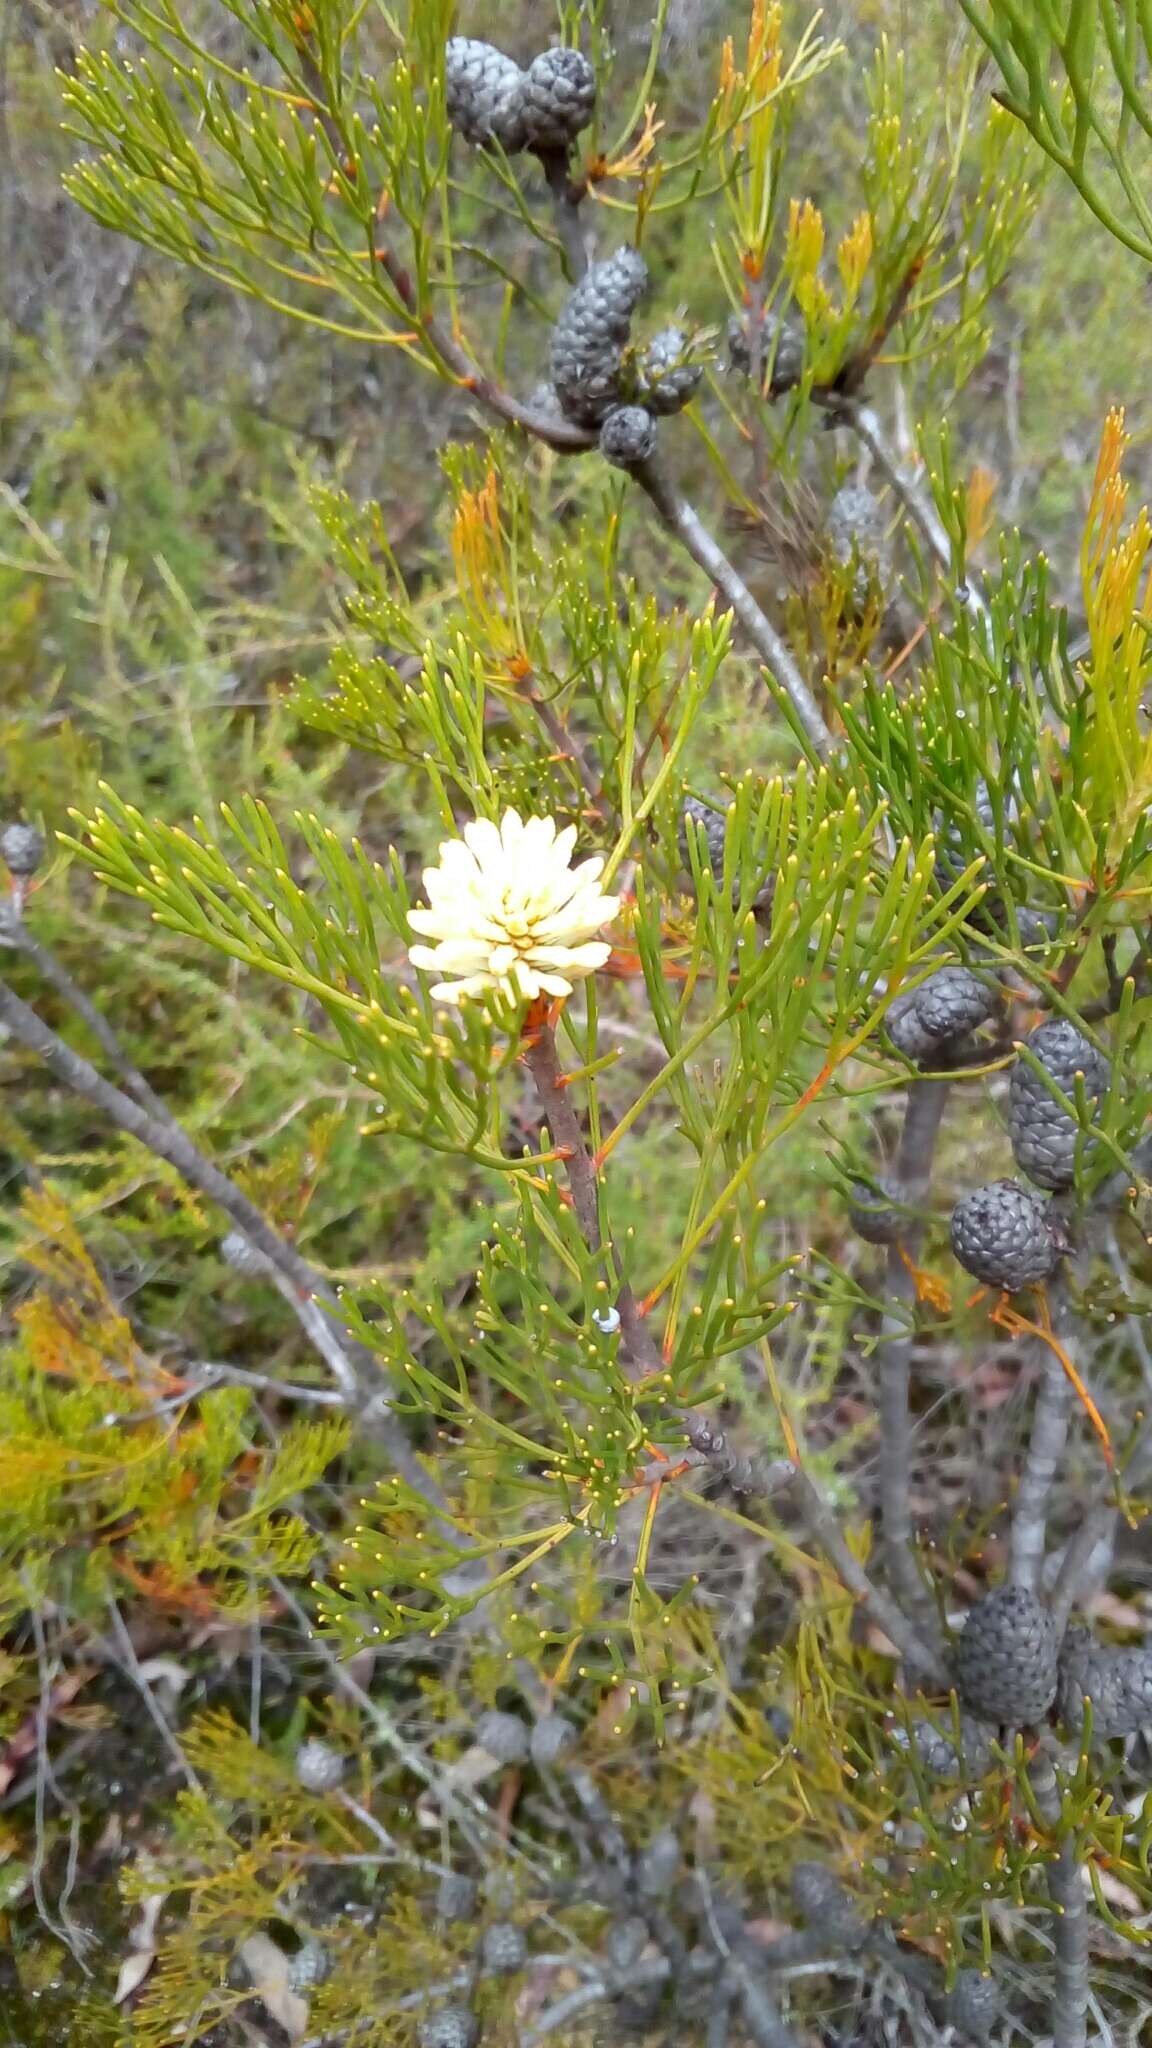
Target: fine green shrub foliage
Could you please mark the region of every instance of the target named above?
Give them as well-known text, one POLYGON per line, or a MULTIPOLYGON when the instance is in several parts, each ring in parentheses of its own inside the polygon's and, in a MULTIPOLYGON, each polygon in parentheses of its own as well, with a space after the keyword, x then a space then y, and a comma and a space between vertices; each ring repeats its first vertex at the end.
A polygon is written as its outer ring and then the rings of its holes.
POLYGON ((1136 165, 1148 125, 1139 10, 1080 0, 1025 23, 995 0, 897 36, 759 1, 710 9, 662 0, 649 34, 603 0, 528 12, 332 0, 104 5, 61 67, 69 201, 147 260, 144 358, 91 379, 72 422, 44 421, 52 385, 27 347, 19 376, 38 458, 3 500, 9 643, 23 671, 3 785, 12 813, 50 828, 42 861, 10 851, 0 1018, 21 1098, 3 1135, 25 1184, 5 1241, 24 1278, 0 1375, 0 1773, 30 1768, 36 1821, 0 1831, 24 1996, 59 1949, 111 2039, 519 2045, 636 2036, 770 2045, 836 2041, 1135 2038, 1148 2012, 1144 1605, 1130 1543, 1146 1482, 1152 838, 1147 639, 1152 520, 1129 502, 1124 412, 1099 406, 1077 492, 1001 519, 981 429, 1001 307, 1043 298, 1031 228, 1046 207, 1106 265, 1152 254, 1136 165), (172 391, 162 367, 184 318, 219 340, 232 304, 297 367, 266 372, 307 434, 315 378, 369 362, 378 409, 303 446, 246 413, 247 371, 227 356, 219 396, 172 391), (60 1732, 100 1745, 128 1714, 146 1722, 156 1783, 114 1839, 121 1895, 105 1929, 76 1920, 77 1859, 105 1815, 66 1784, 60 1732), (131 516, 95 514, 77 449, 99 429, 131 516), (153 690, 145 738, 126 741, 121 709, 153 690))

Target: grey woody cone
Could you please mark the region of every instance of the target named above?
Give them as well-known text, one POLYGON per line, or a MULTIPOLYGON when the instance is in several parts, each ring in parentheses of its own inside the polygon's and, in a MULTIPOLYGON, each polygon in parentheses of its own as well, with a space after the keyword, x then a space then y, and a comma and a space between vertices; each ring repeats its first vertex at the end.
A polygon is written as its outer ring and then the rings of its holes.
POLYGON ((868 1243, 878 1246, 886 1246, 896 1243, 907 1228, 910 1219, 907 1209, 903 1207, 903 1190, 894 1176, 878 1176, 874 1187, 858 1182, 853 1184, 849 1208, 849 1220, 856 1233, 868 1243))
POLYGON ((551 341, 551 380, 566 415, 584 425, 597 425, 622 397, 622 365, 629 338, 632 315, 648 284, 648 269, 638 250, 626 245, 604 261, 592 264, 563 305, 551 341))
POLYGON ((477 2020, 468 2008, 460 2005, 448 2005, 429 2015, 419 2024, 419 2048, 475 2048, 479 2035, 477 2020))
POLYGON ((1058 1699, 1059 1715, 1069 1729, 1079 1734, 1084 1724, 1086 1699, 1091 1703, 1093 1739, 1103 1741, 1132 1734, 1152 1723, 1152 1649, 1114 1647, 1099 1643, 1086 1628, 1076 1627, 1068 1629, 1061 1649, 1058 1699))
POLYGON ((467 141, 479 146, 497 143, 510 155, 524 148, 527 140, 524 115, 526 77, 520 66, 492 45, 474 38, 452 37, 445 48, 446 109, 450 123, 467 141))
POLYGON ((319 1794, 333 1790, 342 1782, 346 1763, 340 1752, 321 1739, 313 1737, 304 1741, 296 1752, 295 1763, 296 1777, 303 1788, 310 1792, 319 1794))
POLYGON ((440 1878, 436 1898, 436 1909, 438 1917, 445 1923, 457 1923, 471 1919, 475 1914, 478 1896, 478 1886, 475 1880, 463 1873, 448 1871, 440 1878))
POLYGON ((526 1725, 517 1715, 495 1709, 483 1713, 477 1722, 474 1733, 476 1742, 500 1763, 508 1765, 519 1764, 527 1761, 529 1754, 529 1737, 526 1725))
MULTIPOLYGON (((983 1724, 974 1716, 961 1712, 959 1749, 950 1719, 940 1725, 925 1718, 914 1721, 911 1730, 912 1743, 921 1762, 928 1773, 943 1780, 983 1777, 992 1761, 990 1740, 983 1724)), ((902 1738, 904 1730, 896 1732, 902 1738)))
MULTIPOLYGON (((969 859, 965 853, 963 828, 955 822, 948 822, 938 813, 933 821, 938 843, 934 870, 937 886, 944 892, 958 881, 969 865, 969 859)), ((973 807, 979 824, 989 836, 995 836, 996 816, 987 780, 981 778, 976 784, 973 807)), ((1017 791, 1009 788, 1004 797, 1003 812, 1006 828, 1019 816, 1020 803, 1017 791)))
POLYGON ((513 1974, 523 1968, 527 1957, 527 1943, 523 1931, 512 1922, 496 1922, 485 1930, 481 1941, 480 1954, 482 1966, 487 1972, 494 1974, 513 1974))
POLYGON ((636 1879, 638 1892, 643 1899, 658 1899, 666 1897, 675 1883, 681 1869, 682 1853, 675 1831, 669 1826, 657 1832, 642 1851, 636 1863, 636 1879))
MULTIPOLYGON (((767 395, 774 398, 796 387, 803 374, 805 355, 804 337, 793 325, 768 312, 760 318, 760 373, 766 384, 767 395)), ((752 315, 732 315, 728 323, 727 338, 730 364, 738 374, 749 375, 752 369, 752 315)))
POLYGON ((325 1982, 332 1975, 333 1963, 332 1952, 316 1939, 310 1939, 305 1941, 289 1961, 287 1976, 289 1990, 297 1992, 306 1992, 325 1982))
POLYGON ((988 1019, 998 1007, 999 993, 965 966, 951 965, 938 969, 919 986, 895 998, 886 1015, 885 1027, 892 1044, 909 1059, 924 1060, 948 1043, 964 1037, 988 1019))
MULTIPOLYGON (((1007 1124, 1016 1164, 1037 1184, 1050 1189, 1064 1188, 1073 1181, 1080 1126, 1046 1086, 1043 1078, 1025 1059, 1018 1059, 1011 1074, 1007 1124)), ((1072 1023, 1062 1018, 1043 1022, 1024 1042, 1056 1086, 1071 1102, 1076 1100, 1078 1074, 1083 1076, 1083 1086, 1090 1103, 1096 1103, 1107 1091, 1110 1079, 1110 1063, 1072 1023)))
POLYGON ((581 51, 570 48, 552 48, 537 55, 523 76, 523 121, 529 148, 551 150, 567 149, 591 120, 596 104, 596 78, 591 64, 581 51))
POLYGON ((35 827, 23 822, 14 822, 0 830, 0 856, 12 875, 20 879, 26 879, 35 873, 42 863, 46 850, 46 839, 35 827))
POLYGON ((808 1922, 826 1931, 833 1942, 847 1949, 859 1948, 867 1938, 867 1924, 858 1912, 846 1887, 829 1867, 817 1861, 802 1861, 793 1866, 790 1883, 793 1904, 808 1922))
POLYGON ((864 609, 873 593, 880 590, 888 577, 890 568, 882 509, 872 492, 862 485, 847 484, 836 493, 830 505, 826 525, 828 545, 834 560, 843 566, 855 566, 856 572, 849 596, 856 609, 864 609))
POLYGON ((603 1946, 606 1959, 614 1972, 626 1977, 633 1972, 649 1942, 649 1928, 646 1920, 638 1915, 630 1915, 614 1921, 605 1933, 603 1946))
POLYGON ((531 1760, 537 1768, 548 1768, 556 1764, 575 1747, 578 1739, 578 1731, 572 1722, 558 1713, 551 1713, 538 1720, 531 1729, 529 1745, 531 1760))
POLYGON ((723 809, 696 797, 686 796, 682 802, 679 836, 679 848, 685 868, 690 875, 692 871, 690 853, 689 822, 703 829, 707 861, 714 877, 720 881, 723 873, 727 818, 723 809))
POLYGON ((963 1969, 958 1974, 956 1981, 944 2002, 945 2022, 970 2041, 984 2043, 1001 2013, 1001 2003, 996 1983, 992 1977, 974 1969, 963 1969))
POLYGON ((958 1639, 955 1662, 957 1689, 963 1702, 975 1714, 989 1723, 1018 1727, 1033 1726, 1045 1719, 1056 1697, 1058 1674, 1058 1640, 1049 1611, 1035 1595, 1020 1587, 1005 1586, 988 1593, 970 1610, 958 1639))
POLYGON ((649 459, 656 448, 657 431, 654 416, 641 406, 628 405, 609 410, 600 427, 600 450, 605 459, 614 466, 628 470, 649 459))
POLYGON ((1011 1292, 1049 1279, 1066 1249, 1062 1238, 1049 1221, 1047 1203, 1016 1180, 1003 1179, 977 1189, 957 1203, 950 1221, 951 1246, 957 1259, 972 1276, 984 1284, 1011 1292))
POLYGON ((692 400, 703 375, 703 364, 687 359, 688 342, 682 328, 671 326, 657 333, 640 352, 636 363, 637 397, 650 412, 657 415, 670 415, 679 412, 692 400))

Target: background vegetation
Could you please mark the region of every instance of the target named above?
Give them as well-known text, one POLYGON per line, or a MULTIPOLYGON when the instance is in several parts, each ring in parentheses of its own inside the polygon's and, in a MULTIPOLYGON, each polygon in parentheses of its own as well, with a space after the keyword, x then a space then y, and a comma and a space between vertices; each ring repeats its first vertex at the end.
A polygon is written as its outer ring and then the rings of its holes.
MULTIPOLYGON (((417 1493, 376 1494, 390 1455, 365 1402, 337 1403, 285 1290, 223 1248, 229 1217, 9 1036, 0 1045, 5 1353, 0 1390, 0 2041, 412 2041, 445 2001, 475 2008, 489 2042, 639 2037, 866 2042, 938 2039, 955 1972, 995 1963, 997 2036, 1051 2039, 1045 1821, 1017 1756, 957 1792, 918 1763, 889 1638, 796 1513, 762 1527, 739 1492, 703 1483, 709 1511, 649 1475, 598 1530, 429 1636, 412 1553, 438 1531, 417 1493), (880 1948, 812 1913, 834 1952, 780 1957, 764 2007, 740 1943, 795 1938, 794 1871, 815 1858, 840 1874, 880 1948), (572 1757, 493 1756, 477 1738, 493 1709, 538 1721, 557 1708, 579 1734, 572 1757), (528 1968, 479 1972, 477 1935, 512 1923, 528 1936, 528 1968), (339 1783, 309 1787, 299 1750, 312 1737, 344 1759, 339 1783), (690 1958, 711 1941, 736 1958, 721 1999, 690 1958), (448 1911, 446 1872, 479 1886, 462 1919, 448 1911)), ((531 1402, 541 1275, 521 1273, 521 1232, 541 1216, 519 1184, 421 1143, 356 1044, 334 1059, 322 996, 221 937, 212 916, 154 893, 149 861, 179 878, 176 841, 77 852, 98 809, 186 831, 234 806, 250 842, 223 841, 238 876, 263 828, 239 807, 255 794, 285 835, 292 877, 351 890, 351 847, 386 866, 395 847, 412 891, 446 824, 403 724, 356 714, 374 653, 414 684, 423 648, 499 651, 484 491, 539 572, 574 593, 569 645, 606 592, 631 614, 651 672, 637 716, 655 749, 680 715, 664 687, 701 659, 705 581, 601 460, 489 445, 474 401, 388 348, 298 317, 98 224, 60 184, 92 132, 67 92, 87 58, 140 56, 140 9, 9 0, 0 32, 0 814, 34 819, 51 843, 25 913, 36 942, 112 1017, 127 1064, 343 1300, 361 1339, 415 1369, 414 1443, 465 1518, 539 1507, 532 1439, 519 1465, 499 1435, 531 1402), (461 1426, 439 1392, 478 1315, 487 1343, 461 1426)), ((824 9, 810 80, 787 101, 769 246, 779 272, 792 200, 823 209, 830 255, 867 202, 879 219, 901 169, 876 143, 878 95, 923 164, 957 162, 942 212, 942 265, 982 251, 985 269, 882 345, 866 391, 907 474, 936 459, 962 574, 990 593, 1004 665, 1027 609, 1085 630, 1081 550, 1108 409, 1125 406, 1131 503, 1150 496, 1148 268, 1001 108, 1002 79, 959 6, 862 0, 824 9)), ((936 626, 979 669, 956 596, 867 443, 810 404, 753 412, 725 348, 738 244, 719 189, 690 196, 690 166, 652 227, 653 327, 683 308, 714 345, 703 396, 674 431, 676 468, 820 689, 830 724, 873 715, 869 678, 918 679, 936 626), (891 569, 854 611, 827 524, 838 489, 859 480, 876 490, 891 569)), ((689 1274, 757 1300, 766 1363, 753 1375, 721 1316, 676 1391, 712 1403, 744 1455, 779 1457, 792 1418, 852 1562, 869 1562, 882 1447, 873 1367, 884 1302, 875 1253, 851 1231, 846 1187, 894 1151, 909 1072, 868 1042, 750 1174, 744 1218, 757 1233, 750 1279, 728 1234, 689 1274)), ((1002 1060, 953 1100, 920 1263, 911 1499, 940 1617, 955 1625, 1009 1554, 1003 1514, 1047 1369, 1035 1328, 973 1301, 943 1229, 955 1196, 1007 1169, 1002 1060)), ((746 777, 738 865, 751 866, 761 791, 801 750, 739 632, 693 716, 643 856, 662 893, 655 931, 675 969, 692 958, 701 867, 676 852, 680 786, 721 799, 746 777)), ((1091 1873, 1093 2038, 1135 2041, 1148 2017, 1146 1755, 1138 1740, 1075 1777, 1069 1824, 1091 1873)), ((725 39, 747 46, 746 0, 670 0, 651 70, 649 11, 618 0, 556 17, 611 73, 610 128, 646 98, 685 157, 718 89, 725 39)), ((521 393, 537 382, 564 287, 555 247, 533 246, 501 181, 461 153, 456 235, 461 302, 521 393)), ((643 1278, 674 1270, 701 1197, 683 1150, 725 1095, 711 1046, 681 1100, 666 1092, 612 1155, 612 1232, 643 1240, 643 1278)), ((1095 1264, 1091 1392, 1122 1464, 1146 1396, 1145 1250, 1128 1247, 1105 1287, 1095 1264)), ((616 809, 497 691, 484 733, 506 799, 584 815, 589 851, 612 844, 616 809)), ((642 910, 603 997, 599 1052, 620 1052, 599 1094, 605 1132, 659 1071, 668 1041, 640 966, 642 910)), ((1114 1641, 1145 1641, 1150 1575, 1134 1480, 1116 1568, 1087 1611, 1114 1641)), ((4 977, 77 1051, 102 1053, 59 978, 10 934, 4 977)), ((1101 1485, 1100 1438, 1082 1411, 1051 1499, 1054 1562, 1101 1485)), ((198 0, 177 18, 223 64, 274 75, 243 14, 198 0)), ((1119 1023, 1129 1098, 1109 1129, 1123 1166, 1144 1114, 1143 991, 1136 984, 1119 1023)), ((552 31, 534 8, 474 4, 452 26, 527 57, 552 31)), ((538 1147, 540 1115, 529 1075, 511 1069, 494 1134, 511 1160, 538 1147)), ((617 707, 554 675, 564 718, 612 766, 617 707)), ((637 181, 620 177, 593 209, 598 254, 631 236, 637 181)), ((561 1312, 594 1286, 554 1190, 561 1312)), ((1110 937, 1102 917, 1078 996, 1107 1004, 1110 937)), ((789 1101, 821 1070, 821 1022, 797 1034, 789 1101)), ((893 827, 923 843, 939 793, 921 790, 893 827)), ((1065 821, 1030 900, 1051 911, 1065 821)), ((789 7, 782 39, 795 52, 808 15, 789 7)), ((917 928, 924 964, 950 910, 917 928)), ((588 633, 588 672, 620 662, 588 633)), ((456 812, 478 758, 459 748, 456 812)), ((994 700, 980 733, 1006 760, 994 700)), ((957 876, 986 850, 961 831, 957 876)), ((412 978, 391 940, 380 977, 412 978)), ((625 1397, 601 1426, 640 1427, 625 1397)))

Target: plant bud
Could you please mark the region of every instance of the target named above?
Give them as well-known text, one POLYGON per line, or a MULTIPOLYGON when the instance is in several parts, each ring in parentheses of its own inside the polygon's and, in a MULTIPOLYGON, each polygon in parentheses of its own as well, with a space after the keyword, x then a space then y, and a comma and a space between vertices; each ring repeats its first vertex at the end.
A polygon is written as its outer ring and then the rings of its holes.
POLYGON ((673 326, 662 330, 649 341, 641 351, 636 364, 637 385, 635 397, 654 415, 670 415, 679 412, 692 400, 703 375, 703 364, 689 359, 687 338, 680 328, 673 326))
POLYGON ((1086 1629, 1077 1627, 1068 1629, 1061 1649, 1058 1703, 1061 1718, 1076 1735, 1083 1729, 1086 1699, 1091 1705, 1093 1742, 1131 1735, 1152 1723, 1152 1649, 1113 1647, 1097 1642, 1086 1629))
POLYGON ((878 1246, 888 1246, 896 1243, 909 1226, 910 1216, 903 1204, 904 1198, 900 1184, 894 1176, 879 1176, 874 1186, 854 1182, 849 1209, 849 1217, 853 1230, 868 1243, 878 1246))
MULTIPOLYGON (((805 342, 800 330, 773 313, 766 313, 760 319, 760 374, 767 396, 775 398, 796 387, 804 374, 805 342)), ((750 375, 752 371, 752 314, 733 315, 728 323, 727 338, 731 366, 739 374, 750 375)))
POLYGON ((468 141, 478 146, 497 144, 510 155, 524 148, 527 138, 524 116, 526 77, 518 64, 488 43, 471 38, 452 37, 445 48, 446 111, 451 125, 468 141))
POLYGON ((999 1002, 999 992, 964 966, 948 965, 934 972, 920 986, 896 996, 887 1013, 884 1024, 891 1042, 906 1058, 918 1060, 928 1059, 941 1048, 965 1037, 994 1014, 999 1002))

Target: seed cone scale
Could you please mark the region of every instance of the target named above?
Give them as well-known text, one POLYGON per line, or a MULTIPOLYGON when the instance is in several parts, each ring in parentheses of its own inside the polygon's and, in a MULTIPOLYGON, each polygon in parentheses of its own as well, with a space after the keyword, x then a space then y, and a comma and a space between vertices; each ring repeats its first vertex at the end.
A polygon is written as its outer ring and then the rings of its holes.
MULTIPOLYGON (((1013 1069, 1009 1087, 1008 1131, 1017 1165, 1038 1185, 1054 1190, 1068 1186, 1073 1181, 1080 1126, 1028 1061, 1020 1058, 1013 1069)), ((1110 1075, 1109 1062, 1074 1024, 1061 1018, 1042 1023, 1024 1042, 1061 1093, 1074 1103, 1077 1093, 1077 1075, 1082 1076, 1085 1093, 1093 1104, 1108 1090, 1110 1075)))
POLYGON ((957 1644, 955 1664, 957 1688, 963 1703, 976 1715, 989 1723, 1019 1727, 1032 1726, 1046 1719, 1056 1697, 1058 1673, 1058 1641, 1051 1615, 1037 1597, 1021 1587, 999 1587, 982 1598, 969 1612, 957 1644))
POLYGON ((598 425, 621 399, 624 354, 629 341, 632 315, 648 284, 648 269, 638 250, 626 245, 604 261, 592 265, 563 305, 551 341, 551 380, 566 415, 582 425, 598 425))
POLYGON ((1018 1182, 1005 1179, 975 1190, 956 1204, 949 1226, 953 1252, 963 1267, 983 1284, 1011 1292, 1049 1279, 1063 1254, 1064 1244, 1049 1220, 1045 1201, 1018 1182))
POLYGON ((1152 1649, 1115 1647, 1099 1643, 1086 1628, 1074 1627, 1068 1630, 1061 1650, 1058 1698, 1060 1717, 1068 1728, 1078 1734, 1084 1726, 1086 1699, 1091 1703, 1092 1739, 1102 1741, 1132 1734, 1152 1723, 1152 1649))

